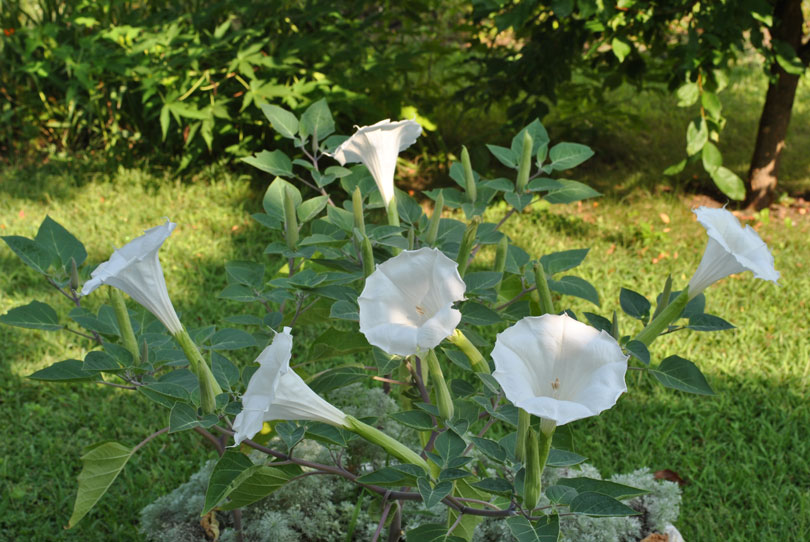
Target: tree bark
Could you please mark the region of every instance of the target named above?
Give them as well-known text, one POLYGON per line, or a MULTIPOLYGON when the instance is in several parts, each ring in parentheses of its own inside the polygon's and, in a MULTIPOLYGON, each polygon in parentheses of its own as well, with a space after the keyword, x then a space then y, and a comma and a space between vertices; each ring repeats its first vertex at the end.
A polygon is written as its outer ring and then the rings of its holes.
MULTIPOLYGON (((746 207, 751 210, 760 210, 771 204, 775 198, 781 154, 785 145, 785 141, 796 91, 800 76, 787 73, 774 61, 771 67, 771 78, 758 128, 756 141, 748 175, 750 191, 746 207)), ((774 10, 774 16, 777 22, 771 33, 772 39, 787 42, 798 54, 801 49, 803 17, 801 5, 801 0, 777 0, 774 10)))

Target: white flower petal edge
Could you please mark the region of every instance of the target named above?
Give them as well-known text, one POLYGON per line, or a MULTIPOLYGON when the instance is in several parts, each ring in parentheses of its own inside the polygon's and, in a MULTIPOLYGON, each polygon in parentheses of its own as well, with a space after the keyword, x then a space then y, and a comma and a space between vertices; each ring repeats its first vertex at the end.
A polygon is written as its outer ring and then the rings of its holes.
POLYGON ((458 271, 456 263, 437 249, 425 247, 417 250, 405 251, 377 266, 376 270, 367 278, 363 291, 358 299, 360 331, 365 335, 369 343, 382 349, 387 353, 406 356, 434 348, 453 332, 461 319, 461 313, 452 307, 454 302, 463 300, 466 286, 458 271))
POLYGON ((516 406, 530 413, 560 425, 598 414, 614 405, 620 395, 626 391, 625 376, 628 358, 614 339, 604 331, 598 331, 566 315, 548 315, 524 318, 498 335, 491 355, 496 367, 493 376, 501 385, 507 398, 516 406))
POLYGON ((172 334, 177 334, 182 330, 182 326, 171 303, 159 259, 158 252, 164 241, 170 236, 176 225, 167 219, 166 223, 147 230, 140 236, 119 249, 115 249, 109 260, 99 265, 91 274, 91 279, 84 284, 81 294, 87 295, 100 286, 105 284, 122 290, 157 317, 172 334))
POLYGON ((285 327, 281 333, 277 333, 271 344, 264 349, 256 360, 261 366, 252 376, 242 399, 243 410, 236 416, 233 426, 235 431, 234 440, 237 445, 246 439, 251 438, 262 429, 263 422, 275 420, 305 420, 318 421, 342 427, 346 425, 346 415, 341 411, 317 395, 289 366, 292 350, 292 341, 291 328, 285 327))
POLYGON ((776 283, 781 275, 775 270, 773 255, 754 229, 747 225, 743 228, 737 218, 730 212, 723 208, 715 208, 699 207, 693 211, 697 217, 698 222, 706 228, 709 237, 703 257, 689 284, 689 298, 695 297, 713 283, 730 275, 750 270, 755 277, 776 283))
POLYGON ((394 198, 394 179, 397 158, 399 153, 414 143, 421 134, 422 128, 418 123, 412 120, 405 120, 394 122, 386 119, 372 125, 359 128, 349 139, 345 141, 336 149, 332 155, 341 165, 354 162, 361 162, 367 167, 375 181, 386 205, 394 198))

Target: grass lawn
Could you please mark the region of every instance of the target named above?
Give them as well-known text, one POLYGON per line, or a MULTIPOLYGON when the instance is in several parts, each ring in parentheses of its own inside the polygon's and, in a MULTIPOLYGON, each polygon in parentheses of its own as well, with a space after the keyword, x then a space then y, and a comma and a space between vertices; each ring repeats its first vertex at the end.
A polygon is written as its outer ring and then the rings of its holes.
MULTIPOLYGON (((755 280, 748 274, 727 279, 707 291, 707 311, 733 322, 738 329, 713 335, 682 331, 658 340, 651 349, 655 362, 675 352, 691 359, 702 368, 718 396, 700 397, 664 389, 646 375, 629 374, 629 392, 606 414, 573 424, 576 448, 606 475, 645 467, 674 470, 688 481, 678 526, 687 541, 801 540, 810 530, 810 444, 805 437, 810 421, 810 343, 805 326, 810 282, 805 255, 810 253, 810 215, 791 212, 786 219, 763 215, 751 222, 773 250, 782 287, 755 280)), ((140 541, 137 526, 139 509, 186 480, 214 452, 190 432, 160 437, 139 451, 94 510, 72 531, 62 529, 71 513, 83 446, 110 438, 131 446, 167 423, 166 411, 130 392, 86 384, 57 385, 26 380, 25 376, 64 358, 82 358, 90 343, 80 337, 0 326, 0 408, 6 423, 5 438, 0 441, 0 540, 55 541, 140 541)), ((216 323, 242 306, 215 298, 225 283, 223 264, 228 259, 260 259, 269 234, 248 216, 260 208, 261 186, 212 166, 191 182, 175 182, 138 170, 96 171, 79 163, 53 161, 41 166, 0 170, 0 234, 33 236, 46 213, 69 229, 86 244, 91 264, 107 259, 112 245, 120 246, 167 215, 180 225, 160 253, 173 302, 190 326, 216 323)), ((549 209, 537 208, 508 220, 504 229, 532 255, 590 246, 592 251, 576 273, 598 286, 601 308, 569 297, 562 301, 579 314, 584 310, 611 316, 623 285, 653 298, 670 272, 678 288, 687 282, 702 253, 706 235, 691 215, 692 198, 658 189, 658 172, 672 161, 655 164, 655 147, 641 147, 627 165, 609 158, 591 166, 587 175, 598 184, 628 182, 599 200, 549 209), (609 172, 596 180, 599 163, 609 172)), ((56 293, 4 247, 0 251, 0 313, 36 298, 53 303, 64 317, 68 310, 56 293)), ((797 155, 784 163, 793 187, 809 186, 807 164, 797 155)), ((673 120, 673 127, 628 135, 633 144, 646 137, 657 146, 683 127, 673 120)), ((809 144, 807 130, 800 127, 791 148, 809 144)), ((641 325, 624 317, 623 334, 636 332, 641 325)), ((664 114, 648 103, 651 123, 664 114)), ((492 254, 482 250, 479 265, 486 266, 492 254)), ((495 208, 488 220, 497 220, 506 210, 495 208)), ((247 363, 254 352, 246 352, 237 361, 247 363)))

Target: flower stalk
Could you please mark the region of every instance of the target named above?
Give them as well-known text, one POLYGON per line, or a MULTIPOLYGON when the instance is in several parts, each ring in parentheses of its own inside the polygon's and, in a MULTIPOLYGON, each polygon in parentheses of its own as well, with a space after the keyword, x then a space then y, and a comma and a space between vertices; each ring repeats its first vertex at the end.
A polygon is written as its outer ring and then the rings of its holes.
POLYGON ((121 335, 124 347, 129 351, 132 356, 134 365, 138 365, 141 361, 141 358, 137 342, 123 296, 118 288, 110 287, 108 292, 121 335))

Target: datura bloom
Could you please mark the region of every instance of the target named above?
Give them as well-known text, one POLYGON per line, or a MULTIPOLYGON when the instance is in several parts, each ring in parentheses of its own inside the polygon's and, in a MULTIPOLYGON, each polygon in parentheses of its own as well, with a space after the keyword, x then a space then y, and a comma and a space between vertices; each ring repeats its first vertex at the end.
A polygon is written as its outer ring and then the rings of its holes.
POLYGON ((776 283, 780 275, 774 268, 774 260, 767 246, 754 229, 747 225, 743 228, 737 218, 730 212, 723 208, 714 208, 700 207, 693 211, 696 215, 699 223, 706 228, 709 237, 703 257, 689 284, 689 294, 690 300, 712 284, 730 275, 750 270, 756 277, 776 283))
POLYGON ((417 250, 405 251, 381 264, 376 269, 366 280, 365 286, 358 300, 359 308, 359 326, 369 343, 380 348, 390 354, 405 356, 423 352, 435 347, 453 332, 461 319, 461 313, 452 306, 454 302, 463 300, 466 286, 457 269, 457 264, 437 249, 425 247, 417 250))
POLYGON ((496 368, 493 376, 501 385, 507 398, 516 406, 545 420, 549 420, 561 425, 580 419, 596 415, 614 405, 620 395, 626 391, 625 377, 628 356, 624 355, 618 343, 605 331, 599 331, 566 315, 547 314, 537 317, 526 317, 499 334, 491 356, 496 368))
POLYGON ((146 230, 144 234, 128 243, 120 249, 115 249, 109 260, 99 265, 91 274, 91 279, 84 284, 81 294, 86 296, 101 285, 108 285, 123 291, 151 312, 174 335, 180 333, 183 329, 170 300, 158 255, 159 249, 177 225, 167 220, 164 224, 146 230))
POLYGON ((256 360, 261 365, 251 378, 246 391, 242 398, 243 411, 236 416, 233 426, 235 432, 234 439, 237 444, 252 437, 261 430, 265 421, 282 420, 307 420, 318 421, 342 427, 347 425, 347 415, 317 395, 289 366, 292 353, 292 337, 290 327, 285 327, 261 353, 256 360))
POLYGON ((421 134, 422 128, 418 123, 412 120, 405 120, 394 122, 386 119, 373 125, 359 128, 352 136, 338 147, 332 155, 342 166, 347 163, 360 162, 366 166, 374 179, 379 189, 387 208, 394 196, 394 178, 398 154, 414 143, 421 134))

